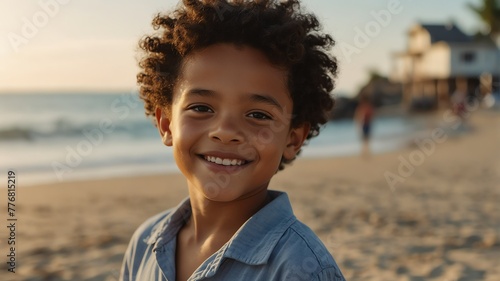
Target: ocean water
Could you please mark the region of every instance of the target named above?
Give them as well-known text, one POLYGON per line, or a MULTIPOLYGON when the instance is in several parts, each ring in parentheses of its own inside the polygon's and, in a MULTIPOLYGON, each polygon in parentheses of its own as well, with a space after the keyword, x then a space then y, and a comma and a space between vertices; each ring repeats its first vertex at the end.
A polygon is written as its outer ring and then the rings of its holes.
MULTIPOLYGON (((154 125, 144 114, 142 102, 134 92, 107 94, 85 93, 31 94, 0 94, 0 172, 4 173, 11 168, 18 173, 19 184, 27 186, 43 183, 163 173, 178 172, 170 149, 164 146, 154 125)), ((327 123, 320 135, 303 148, 302 157, 314 158, 352 155, 360 153, 361 145, 357 129, 351 119, 327 123)), ((375 154, 397 149, 405 145, 423 128, 418 122, 397 117, 385 117, 375 119, 371 149, 375 154)))

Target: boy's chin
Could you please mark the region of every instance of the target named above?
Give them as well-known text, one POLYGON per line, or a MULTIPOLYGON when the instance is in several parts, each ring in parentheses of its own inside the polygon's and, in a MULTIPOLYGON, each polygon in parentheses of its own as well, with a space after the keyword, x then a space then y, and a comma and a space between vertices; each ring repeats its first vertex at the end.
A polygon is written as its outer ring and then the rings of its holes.
POLYGON ((235 200, 239 197, 234 190, 228 190, 231 188, 223 188, 213 185, 208 185, 210 186, 205 186, 202 190, 203 194, 206 199, 210 201, 223 203, 224 202, 230 202, 235 200))
MULTIPOLYGON (((213 202, 226 203, 243 200, 254 196, 261 192, 258 191, 252 192, 246 192, 242 190, 235 186, 222 188, 215 185, 206 185, 201 191, 206 199, 213 202)), ((267 188, 265 191, 267 192, 267 188)))

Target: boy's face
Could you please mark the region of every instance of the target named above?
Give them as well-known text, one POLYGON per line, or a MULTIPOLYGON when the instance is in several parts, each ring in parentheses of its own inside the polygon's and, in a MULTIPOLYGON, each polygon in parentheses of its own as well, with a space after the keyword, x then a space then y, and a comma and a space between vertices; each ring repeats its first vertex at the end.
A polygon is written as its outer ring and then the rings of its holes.
POLYGON ((309 127, 305 125, 295 128, 290 128, 293 105, 287 86, 287 72, 271 65, 263 54, 251 47, 237 47, 231 44, 216 44, 200 51, 195 52, 185 59, 179 81, 176 86, 170 117, 158 108, 156 114, 158 128, 165 144, 173 147, 174 156, 178 166, 187 179, 190 188, 211 200, 225 202, 241 199, 266 190, 271 179, 278 169, 282 157, 292 159, 300 148, 306 138, 309 127))

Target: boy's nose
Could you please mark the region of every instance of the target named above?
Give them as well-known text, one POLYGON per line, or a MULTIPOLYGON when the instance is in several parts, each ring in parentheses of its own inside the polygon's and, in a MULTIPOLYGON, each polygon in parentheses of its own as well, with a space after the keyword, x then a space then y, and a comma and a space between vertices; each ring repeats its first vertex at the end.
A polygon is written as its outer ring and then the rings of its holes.
POLYGON ((244 138, 241 130, 237 123, 235 118, 230 116, 220 116, 215 123, 209 133, 209 137, 213 140, 227 144, 233 143, 237 144, 242 142, 244 138))

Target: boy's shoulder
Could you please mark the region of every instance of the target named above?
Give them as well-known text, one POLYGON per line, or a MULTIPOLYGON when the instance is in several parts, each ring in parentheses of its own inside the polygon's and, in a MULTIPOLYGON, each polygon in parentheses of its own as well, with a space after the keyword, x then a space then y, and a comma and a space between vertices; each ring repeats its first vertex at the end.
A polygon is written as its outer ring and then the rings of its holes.
MULTIPOLYGON (((283 192, 270 191, 274 199, 250 219, 233 238, 228 250, 229 254, 225 256, 239 261, 248 265, 262 265, 261 270, 268 273, 267 277, 271 276, 273 280, 345 280, 338 266, 327 248, 310 228, 298 220, 294 215, 287 195, 283 192)), ((245 267, 239 270, 244 271, 245 267)))
POLYGON ((136 230, 134 234, 137 238, 141 238, 146 242, 151 239, 155 238, 155 233, 159 231, 159 229, 165 222, 174 210, 174 208, 170 208, 154 215, 150 217, 139 226, 136 230))
POLYGON ((132 258, 132 256, 138 257, 141 256, 148 256, 148 253, 151 249, 159 235, 160 230, 174 210, 173 208, 166 210, 161 212, 150 217, 143 222, 141 224, 134 232, 129 243, 128 250, 126 254, 126 258, 132 258))
POLYGON ((297 218, 294 222, 285 233, 282 239, 286 239, 291 238, 291 240, 287 242, 287 249, 292 250, 299 250, 303 253, 305 252, 309 252, 316 257, 319 263, 323 266, 329 266, 334 261, 326 246, 312 230, 306 225, 299 220, 297 218))
POLYGON ((275 247, 270 257, 269 264, 272 265, 273 263, 280 264, 289 269, 290 278, 298 280, 309 280, 304 277, 315 277, 319 280, 345 280, 339 268, 332 255, 328 249, 314 232, 306 225, 296 218, 294 221, 284 233, 275 247))
POLYGON ((189 202, 189 198, 185 198, 180 204, 175 207, 168 209, 157 214, 149 218, 138 227, 134 234, 135 240, 141 240, 147 244, 153 244, 157 241, 159 237, 163 235, 167 228, 176 228, 180 227, 191 214, 191 207, 189 202))

